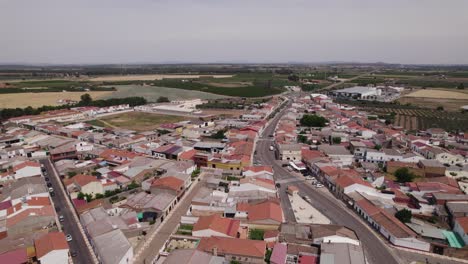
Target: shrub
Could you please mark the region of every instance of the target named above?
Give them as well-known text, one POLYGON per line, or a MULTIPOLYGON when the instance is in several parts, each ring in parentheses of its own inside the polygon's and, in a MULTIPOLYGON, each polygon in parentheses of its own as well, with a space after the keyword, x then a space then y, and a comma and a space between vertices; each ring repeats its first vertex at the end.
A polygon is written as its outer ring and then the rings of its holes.
POLYGON ((260 229, 251 229, 249 232, 249 239, 254 240, 263 240, 264 238, 264 231, 260 229))
POLYGON ((402 183, 407 182, 412 182, 415 177, 415 175, 411 172, 410 172, 408 168, 400 168, 396 170, 394 174, 397 179, 398 182, 402 183))
POLYGON ((401 222, 405 223, 409 223, 411 221, 412 215, 411 211, 405 208, 401 210, 400 210, 395 213, 395 217, 401 221, 401 222))

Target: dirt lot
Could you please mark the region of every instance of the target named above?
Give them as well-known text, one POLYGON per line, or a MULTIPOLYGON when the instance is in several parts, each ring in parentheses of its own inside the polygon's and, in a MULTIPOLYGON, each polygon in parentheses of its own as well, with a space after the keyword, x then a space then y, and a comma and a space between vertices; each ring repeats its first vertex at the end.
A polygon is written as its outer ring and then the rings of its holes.
POLYGON ((129 112, 121 114, 109 116, 95 120, 90 121, 89 123, 95 125, 116 128, 116 127, 138 131, 147 131, 157 129, 161 124, 166 123, 173 123, 182 121, 186 120, 190 120, 190 118, 178 116, 164 115, 148 113, 136 112, 129 112))
POLYGON ((116 75, 104 76, 92 78, 89 79, 89 81, 101 81, 99 82, 106 81, 136 81, 140 80, 145 81, 155 80, 170 79, 196 79, 201 77, 224 78, 229 78, 233 76, 231 75, 172 75, 156 74, 153 74, 149 75, 130 75, 124 76, 116 75))
POLYGON ((93 99, 98 99, 106 96, 112 93, 107 91, 97 91, 93 92, 55 92, 33 93, 22 93, 0 94, 0 108, 12 108, 21 107, 21 108, 29 106, 35 107, 39 107, 45 105, 58 105, 57 101, 60 99, 67 99, 79 101, 81 95, 86 93, 90 94, 93 99))
POLYGON ((229 117, 237 117, 246 113, 245 112, 244 110, 223 109, 202 109, 204 115, 222 116, 229 117))
POLYGON ((418 90, 405 95, 405 97, 415 97, 428 98, 449 99, 464 99, 468 100, 468 92, 464 92, 463 90, 459 91, 454 91, 430 89, 431 90, 428 89, 424 90, 418 90))

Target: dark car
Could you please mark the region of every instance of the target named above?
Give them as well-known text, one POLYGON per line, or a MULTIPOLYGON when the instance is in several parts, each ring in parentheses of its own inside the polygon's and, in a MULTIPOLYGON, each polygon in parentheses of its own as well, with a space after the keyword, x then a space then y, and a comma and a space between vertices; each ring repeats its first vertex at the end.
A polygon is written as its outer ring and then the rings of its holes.
POLYGON ((45 181, 48 181, 51 180, 47 177, 45 177, 45 181))
POLYGON ((276 183, 275 187, 276 185, 276 188, 280 188, 281 186, 281 184, 280 183, 276 183))
POLYGON ((77 252, 75 251, 73 251, 69 254, 73 257, 76 257, 77 256, 77 252))
POLYGON ((55 193, 54 192, 50 192, 50 196, 53 197, 55 196, 55 193))
POLYGON ((52 187, 52 185, 49 181, 47 184, 47 187, 52 187))

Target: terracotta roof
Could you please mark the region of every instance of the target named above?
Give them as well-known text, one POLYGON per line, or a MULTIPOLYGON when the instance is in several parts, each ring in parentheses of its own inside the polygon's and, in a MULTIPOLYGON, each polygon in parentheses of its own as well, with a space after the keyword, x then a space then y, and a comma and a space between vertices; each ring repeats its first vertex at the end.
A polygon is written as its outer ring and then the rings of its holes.
POLYGON ((35 240, 36 254, 38 259, 39 258, 40 258, 52 251, 55 250, 69 249, 69 247, 67 242, 65 238, 65 234, 62 232, 51 232, 35 240))
POLYGON ((266 242, 257 240, 240 239, 236 238, 212 237, 205 237, 200 240, 197 249, 206 252, 212 253, 215 247, 219 255, 237 255, 249 257, 262 258, 264 257, 266 249, 266 242))
POLYGON ((81 187, 86 185, 92 182, 101 182, 94 176, 81 174, 75 176, 70 179, 66 180, 65 185, 67 186, 71 184, 72 183, 74 183, 81 187))
POLYGON ((40 167, 40 164, 36 162, 28 161, 26 161, 13 167, 13 171, 17 171, 26 167, 40 167))
POLYGON ((7 227, 11 227, 19 223, 29 217, 38 216, 49 216, 53 217, 55 214, 54 208, 50 205, 46 205, 41 208, 30 208, 23 211, 9 218, 7 218, 7 227))
POLYGON ((380 212, 380 209, 374 205, 366 199, 362 199, 356 202, 356 203, 367 215, 372 216, 380 212))
POLYGON ((456 218, 456 220, 464 231, 466 235, 467 233, 468 235, 468 216, 464 216, 466 217, 460 217, 456 218))
POLYGON ((0 202, 0 210, 4 210, 9 208, 13 206, 12 205, 11 200, 6 200, 8 201, 0 202))
POLYGON ((179 159, 184 160, 192 160, 195 155, 197 152, 197 150, 193 149, 180 153, 179 158, 179 159))
POLYGON ((270 219, 276 221, 280 223, 283 222, 283 216, 281 207, 277 202, 269 200, 258 204, 252 205, 249 206, 247 211, 248 213, 248 220, 250 221, 254 221, 270 219))
POLYGON ((48 196, 46 197, 32 197, 31 199, 27 200, 28 205, 31 206, 41 206, 50 205, 51 203, 48 196))
POLYGON ((240 226, 240 221, 228 218, 224 218, 217 214, 207 216, 200 216, 197 222, 193 227, 193 231, 197 231, 209 229, 218 232, 232 237, 236 237, 238 230, 240 226))
POLYGON ((177 191, 179 191, 182 186, 184 185, 184 181, 172 176, 167 177, 161 178, 160 178, 154 181, 153 180, 152 186, 157 187, 163 187, 171 189, 177 191))
POLYGON ((339 176, 337 180, 336 179, 336 184, 342 187, 343 188, 345 188, 354 184, 358 184, 370 187, 372 187, 372 185, 368 182, 359 177, 350 177, 346 175, 342 176, 339 176))
POLYGON ((394 236, 398 238, 415 237, 416 233, 409 228, 395 217, 384 210, 383 209, 379 209, 380 212, 372 216, 373 220, 394 236))
POLYGON ((0 263, 11 264, 16 264, 27 263, 28 259, 27 253, 27 249, 25 248, 20 248, 15 250, 14 250, 0 254, 0 263))

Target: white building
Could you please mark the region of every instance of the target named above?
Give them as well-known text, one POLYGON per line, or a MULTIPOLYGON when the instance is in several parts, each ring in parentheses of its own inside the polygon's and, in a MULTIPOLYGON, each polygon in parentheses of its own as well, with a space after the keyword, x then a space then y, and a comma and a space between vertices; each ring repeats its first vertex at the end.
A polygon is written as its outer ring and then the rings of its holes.
POLYGON ((29 161, 25 161, 25 162, 19 164, 13 167, 14 178, 17 179, 28 177, 39 176, 42 176, 40 164, 36 162, 29 161))
POLYGON ((62 232, 51 232, 42 236, 34 241, 36 251, 36 255, 41 264, 65 264, 69 263, 68 261, 69 247, 67 242, 65 238, 65 234, 62 232))

